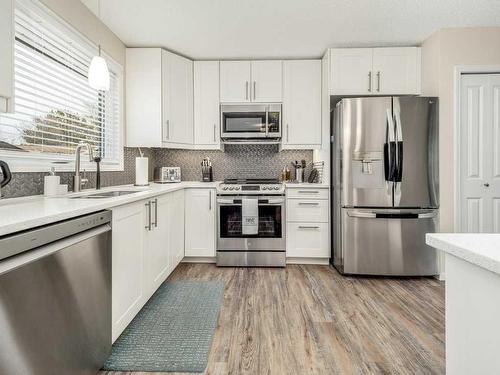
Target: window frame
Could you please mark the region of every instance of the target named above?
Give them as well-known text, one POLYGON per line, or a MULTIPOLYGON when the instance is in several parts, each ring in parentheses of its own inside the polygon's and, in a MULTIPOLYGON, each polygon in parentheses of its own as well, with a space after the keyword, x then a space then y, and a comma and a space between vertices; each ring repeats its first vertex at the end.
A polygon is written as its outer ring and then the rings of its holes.
MULTIPOLYGON (((50 171, 51 167, 55 167, 57 172, 66 172, 75 170, 75 155, 70 155, 56 154, 0 149, 0 159, 8 163, 12 172, 43 172, 50 171)), ((102 50, 101 55, 106 59, 109 68, 116 76, 119 109, 118 114, 118 135, 117 144, 119 156, 117 162, 101 162, 101 171, 124 171, 124 115, 125 111, 124 104, 124 67, 102 50)), ((52 21, 56 23, 57 27, 68 32, 68 38, 97 54, 99 47, 79 31, 38 0, 14 0, 15 9, 19 6, 27 8, 39 17, 50 22, 52 21)), ((85 158, 81 158, 81 170, 96 171, 96 163, 90 162, 85 158)), ((13 114, 15 114, 15 88, 12 102, 13 114)), ((15 28, 13 34, 13 49, 15 41, 15 28)), ((13 17, 13 28, 15 24, 15 20, 13 17)))

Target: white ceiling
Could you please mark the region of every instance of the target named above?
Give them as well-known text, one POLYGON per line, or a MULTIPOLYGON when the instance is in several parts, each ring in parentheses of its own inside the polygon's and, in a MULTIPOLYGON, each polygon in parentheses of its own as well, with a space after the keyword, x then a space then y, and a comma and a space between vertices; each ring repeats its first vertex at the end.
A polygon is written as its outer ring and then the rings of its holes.
MULTIPOLYGON (((328 47, 417 45, 436 30, 446 27, 500 26, 500 0, 142 0, 101 0, 101 15, 104 22, 127 46, 161 46, 195 59, 244 58, 281 58, 320 57, 328 47)), ((97 0, 81 0, 96 13, 97 0)))

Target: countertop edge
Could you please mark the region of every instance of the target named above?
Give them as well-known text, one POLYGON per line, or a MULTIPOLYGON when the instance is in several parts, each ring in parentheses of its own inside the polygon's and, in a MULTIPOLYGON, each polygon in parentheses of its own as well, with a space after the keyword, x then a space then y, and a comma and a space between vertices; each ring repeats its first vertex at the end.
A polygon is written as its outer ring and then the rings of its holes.
MULTIPOLYGON (((498 248, 499 250, 497 258, 484 254, 477 250, 477 249, 482 247, 479 241, 474 245, 476 249, 475 251, 469 247, 458 243, 458 237, 465 234, 441 233, 426 233, 426 243, 430 246, 434 247, 446 253, 468 262, 496 274, 500 275, 500 241, 498 248), (456 235, 456 240, 454 241, 449 238, 456 235)), ((475 234, 475 236, 491 236, 494 234, 475 234)))

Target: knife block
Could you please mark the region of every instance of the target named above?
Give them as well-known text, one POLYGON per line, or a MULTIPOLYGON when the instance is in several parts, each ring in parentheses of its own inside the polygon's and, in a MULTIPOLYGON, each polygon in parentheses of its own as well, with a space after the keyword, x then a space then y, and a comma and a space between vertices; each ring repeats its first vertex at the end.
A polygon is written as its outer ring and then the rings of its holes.
POLYGON ((202 182, 213 182, 213 175, 212 166, 202 166, 202 182))

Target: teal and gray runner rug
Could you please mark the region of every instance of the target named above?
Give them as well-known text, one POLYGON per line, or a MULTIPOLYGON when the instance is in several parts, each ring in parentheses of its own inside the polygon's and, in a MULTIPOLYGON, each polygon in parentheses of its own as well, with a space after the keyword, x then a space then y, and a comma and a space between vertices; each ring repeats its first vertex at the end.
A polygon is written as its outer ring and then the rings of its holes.
POLYGON ((116 341, 113 346, 111 355, 103 367, 103 370, 159 372, 203 372, 206 368, 214 334, 216 328, 224 290, 224 283, 219 281, 207 282, 167 282, 162 285, 116 341))

